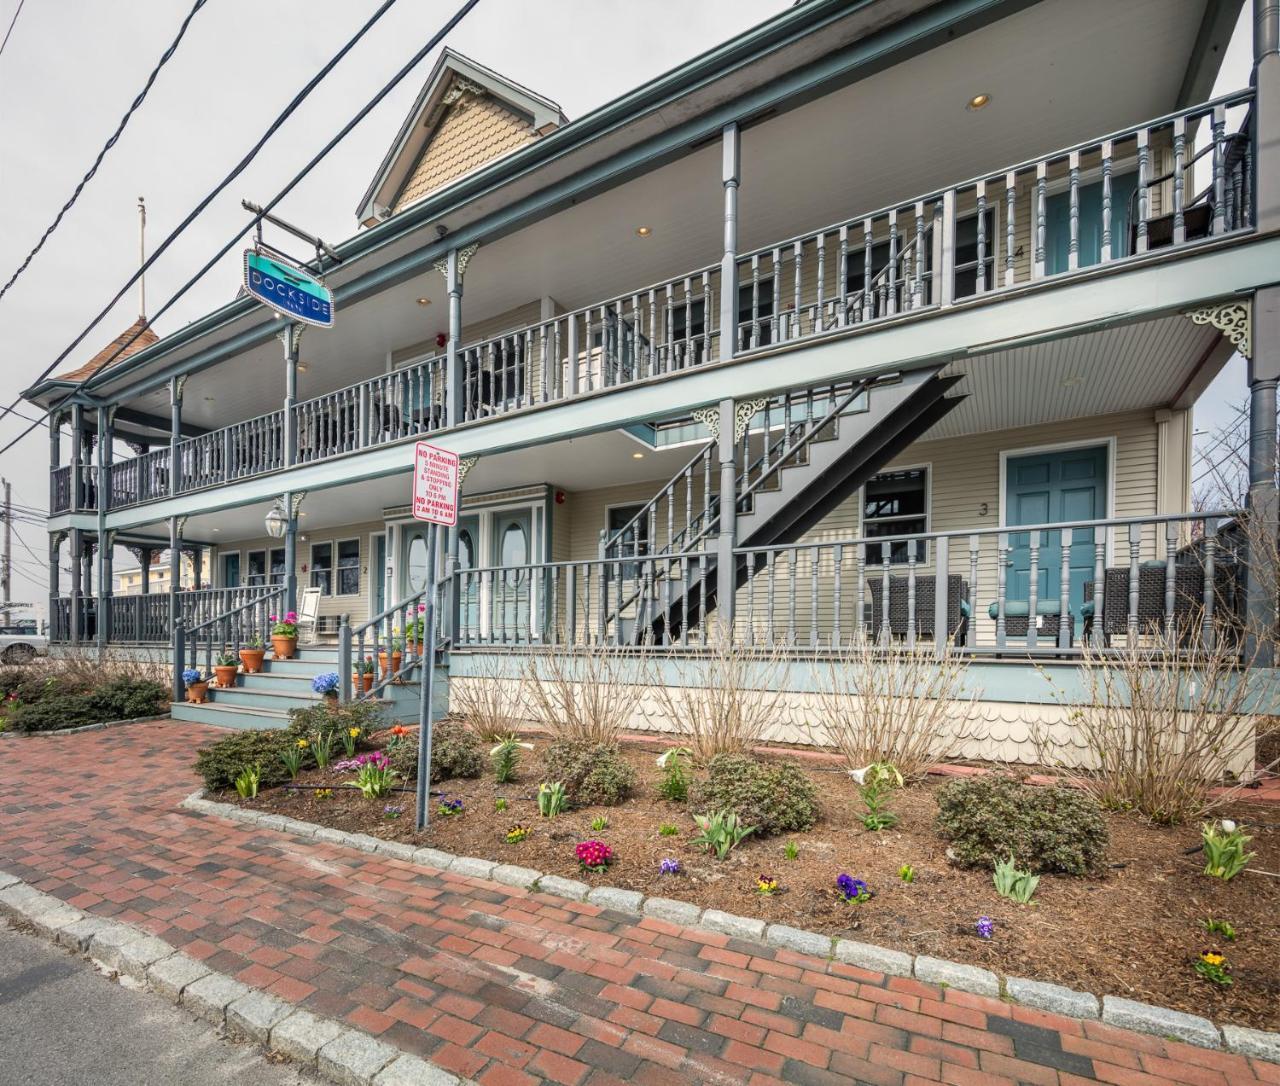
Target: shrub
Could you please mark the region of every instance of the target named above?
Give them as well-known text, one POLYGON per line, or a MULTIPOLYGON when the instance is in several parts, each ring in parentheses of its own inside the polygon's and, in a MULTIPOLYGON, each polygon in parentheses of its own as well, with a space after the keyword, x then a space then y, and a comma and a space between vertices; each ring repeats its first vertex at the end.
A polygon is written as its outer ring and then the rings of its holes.
POLYGON ((236 780, 246 765, 260 765, 259 785, 265 787, 281 783, 289 779, 289 772, 280 756, 291 744, 296 745, 297 736, 288 729, 237 732, 198 750, 194 767, 208 791, 220 791, 234 787, 236 780))
POLYGON ((7 727, 18 732, 40 732, 71 728, 93 723, 95 719, 87 698, 81 695, 72 695, 56 693, 28 703, 17 703, 6 713, 5 722, 7 727))
POLYGON ((698 809, 715 811, 729 810, 736 813, 744 824, 755 827, 756 834, 762 837, 807 829, 815 823, 818 814, 816 787, 798 767, 787 763, 764 763, 744 755, 727 753, 714 756, 707 765, 707 778, 696 786, 690 802, 698 809))
POLYGON ((168 689, 161 684, 147 680, 118 678, 85 693, 69 692, 65 682, 52 676, 20 683, 13 690, 15 697, 5 719, 8 727, 21 732, 51 731, 110 721, 160 715, 169 697, 168 689))
POLYGON ((617 745, 613 743, 594 743, 585 740, 559 739, 551 744, 543 755, 544 779, 562 782, 570 804, 574 806, 617 805, 628 797, 637 784, 637 773, 623 758, 617 745))
POLYGON ((296 737, 308 738, 317 734, 345 734, 353 727, 360 728, 361 740, 382 727, 382 706, 368 700, 335 705, 319 702, 307 707, 291 710, 288 730, 296 737))
POLYGON ((615 743, 621 730, 629 724, 645 688, 632 674, 632 661, 627 651, 611 645, 588 643, 569 652, 556 651, 537 655, 529 662, 525 687, 530 715, 558 741, 563 740, 585 744, 606 745, 615 743))
MULTIPOLYGON (((447 779, 476 778, 483 774, 485 762, 479 738, 466 725, 454 720, 436 721, 432 730, 431 783, 447 779)), ((418 772, 418 743, 401 742, 389 748, 386 752, 399 779, 408 782, 417 781, 418 772)))
POLYGON ((101 720, 122 720, 163 714, 171 695, 169 689, 161 683, 146 679, 126 678, 117 678, 87 694, 93 710, 101 720))
POLYGON ((1033 872, 1058 872, 1080 876, 1101 869, 1108 844, 1108 833, 1099 803, 1086 793, 1072 788, 1029 786, 1012 777, 991 774, 951 782, 938 791, 938 831, 952 844, 949 853, 959 865, 989 867, 1013 857, 1021 868, 1033 872))

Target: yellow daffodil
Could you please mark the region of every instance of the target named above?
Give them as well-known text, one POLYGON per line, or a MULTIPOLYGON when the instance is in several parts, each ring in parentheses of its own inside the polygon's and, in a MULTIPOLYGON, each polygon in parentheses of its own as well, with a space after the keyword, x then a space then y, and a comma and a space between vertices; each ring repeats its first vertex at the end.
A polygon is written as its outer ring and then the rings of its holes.
POLYGON ((349 728, 348 733, 352 738, 358 737, 360 733, 360 728, 352 726, 354 727, 349 728))
POLYGON ((297 741, 297 745, 299 749, 306 749, 309 745, 309 741, 305 738, 299 738, 297 741))
POLYGON ((1212 952, 1206 952, 1201 955, 1202 960, 1207 964, 1213 966, 1219 966, 1225 961, 1225 957, 1221 954, 1212 952))

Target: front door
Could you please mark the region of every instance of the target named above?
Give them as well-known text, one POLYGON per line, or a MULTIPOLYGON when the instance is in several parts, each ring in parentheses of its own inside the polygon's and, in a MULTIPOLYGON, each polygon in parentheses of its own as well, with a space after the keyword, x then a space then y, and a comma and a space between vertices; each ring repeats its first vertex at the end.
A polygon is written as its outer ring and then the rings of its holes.
POLYGON ((378 534, 373 537, 373 547, 374 553, 370 571, 370 578, 373 594, 373 614, 381 614, 386 608, 386 534, 378 534))
POLYGON ((490 564, 501 568, 492 585, 493 598, 491 610, 494 625, 493 638, 499 641, 529 641, 532 598, 532 570, 530 564, 533 559, 532 520, 529 509, 517 509, 494 514, 491 534, 492 556, 490 564))
POLYGON ((428 554, 428 539, 429 525, 413 524, 403 528, 401 553, 400 596, 404 598, 421 593, 427 588, 429 581, 428 554))
MULTIPOLYGON (((1097 446, 1053 451, 1009 458, 1006 467, 1006 524, 1010 526, 1104 519, 1107 509, 1107 446, 1097 446)), ((1094 529, 1074 529, 1069 553, 1070 587, 1069 606, 1074 622, 1079 619, 1085 582, 1094 579, 1094 529)), ((1061 532, 1055 531, 1040 532, 1037 585, 1037 600, 1057 600, 1061 594, 1062 554, 1061 532)), ((1013 532, 1009 538, 1007 597, 1010 601, 1028 602, 1030 582, 1030 533, 1013 532)))

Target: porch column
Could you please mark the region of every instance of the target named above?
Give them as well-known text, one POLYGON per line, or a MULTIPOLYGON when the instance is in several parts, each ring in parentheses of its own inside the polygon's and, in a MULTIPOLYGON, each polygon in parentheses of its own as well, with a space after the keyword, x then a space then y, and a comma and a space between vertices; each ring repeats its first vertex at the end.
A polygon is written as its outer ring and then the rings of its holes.
POLYGON ((445 275, 448 298, 448 313, 449 331, 446 349, 446 426, 453 427, 459 425, 464 419, 464 386, 462 362, 460 347, 461 325, 461 303, 463 291, 462 271, 458 249, 454 248, 447 253, 445 275))
POLYGON ((80 629, 82 618, 82 603, 81 599, 82 581, 82 563, 81 559, 83 546, 82 530, 73 527, 70 531, 69 542, 69 556, 71 560, 70 568, 71 572, 69 619, 70 623, 69 638, 72 645, 79 645, 80 629))
POLYGON ((722 259, 720 281, 720 320, 719 359, 731 358, 736 352, 738 305, 737 273, 738 219, 738 196, 740 165, 740 130, 735 121, 722 128, 722 180, 724 191, 724 251, 722 259))
POLYGON ((1256 292, 1253 308, 1253 331, 1249 362, 1250 415, 1249 424, 1249 508, 1252 524, 1247 583, 1246 622, 1246 659, 1256 666, 1272 666, 1275 658, 1277 591, 1277 546, 1280 541, 1280 501, 1277 494, 1277 384, 1280 379, 1280 287, 1269 287, 1256 292))
POLYGON ((290 323, 279 335, 284 346, 285 366, 285 395, 283 403, 284 425, 284 461, 286 466, 292 466, 297 463, 298 437, 294 407, 297 401, 297 379, 299 344, 303 326, 297 323, 290 323))
POLYGON ((179 492, 181 459, 179 446, 181 438, 182 401, 185 377, 179 376, 170 379, 171 416, 170 447, 170 464, 168 492, 171 497, 179 492))
POLYGON ((1262 231, 1280 227, 1280 0, 1253 0, 1254 26, 1254 61, 1253 82, 1256 95, 1254 133, 1254 189, 1257 225, 1262 231))
POLYGON ((202 587, 203 579, 203 548, 199 546, 194 546, 191 550, 193 573, 193 588, 198 589, 202 587))
POLYGON ((60 550, 63 533, 54 533, 49 536, 48 560, 49 564, 49 587, 48 596, 49 600, 48 619, 46 625, 46 632, 52 641, 56 633, 55 622, 60 594, 60 550))
POLYGON ((151 548, 138 548, 137 553, 140 564, 140 591, 142 595, 150 595, 150 565, 152 552, 151 548))
POLYGON ((181 549, 182 518, 175 516, 169 519, 170 539, 169 543, 170 559, 170 582, 169 625, 172 637, 176 637, 178 629, 178 620, 180 613, 181 549))
POLYGON ((283 497, 284 510, 287 517, 284 539, 285 561, 286 612, 296 612, 298 595, 297 564, 296 560, 298 525, 298 505, 302 496, 287 492, 283 497))
POLYGON ((99 548, 98 553, 98 575, 96 641, 100 652, 107 646, 110 628, 110 613, 112 590, 112 544, 106 528, 106 518, 110 500, 110 475, 113 439, 111 413, 106 406, 98 406, 97 413, 98 453, 97 460, 97 508, 99 548))
POLYGON ((735 401, 729 397, 720 402, 719 417, 718 452, 721 470, 719 498, 719 522, 720 530, 717 542, 717 610, 726 637, 732 640, 736 601, 736 562, 734 552, 736 540, 736 465, 735 458, 737 443, 735 401))
POLYGON ((48 424, 50 443, 50 511, 52 512, 55 507, 56 488, 55 483, 56 473, 60 466, 61 453, 60 448, 62 413, 54 411, 50 414, 48 424))
MULTIPOLYGON (((82 477, 83 411, 82 406, 73 402, 70 413, 71 427, 69 510, 73 511, 80 510, 82 503, 81 483, 82 477)), ((78 558, 78 552, 73 550, 73 556, 78 558)))

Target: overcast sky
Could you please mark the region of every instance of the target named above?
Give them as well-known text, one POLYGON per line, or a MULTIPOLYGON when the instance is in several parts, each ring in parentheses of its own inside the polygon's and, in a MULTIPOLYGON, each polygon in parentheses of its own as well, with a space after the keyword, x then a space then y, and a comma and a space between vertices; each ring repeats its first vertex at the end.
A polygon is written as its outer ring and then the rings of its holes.
MULTIPOLYGON (((137 196, 147 196, 149 240, 159 241, 234 164, 283 105, 376 8, 374 0, 208 0, 122 138, 50 242, 0 304, 0 393, 6 405, 53 360, 137 267, 137 196)), ((74 187, 172 37, 193 0, 27 0, 0 61, 0 284, 7 280, 74 187)), ((448 40, 448 44, 557 102, 571 120, 791 5, 791 0, 482 0, 448 40)), ((303 105, 259 157, 149 273, 146 287, 151 312, 246 221, 239 200, 266 201, 434 31, 457 5, 433 0, 402 0, 303 105)), ((355 231, 354 209, 431 66, 430 57, 282 204, 279 213, 333 241, 355 231)), ((0 458, 0 472, 14 484, 14 502, 43 512, 48 501, 47 432, 42 428, 0 458)), ((157 325, 163 336, 235 296, 241 259, 236 250, 157 325)), ((18 521, 13 596, 42 603, 47 596, 46 535, 41 525, 18 521)), ((79 365, 131 323, 139 313, 137 295, 128 296, 58 371, 79 365)), ((1223 405, 1244 395, 1243 367, 1234 361, 1197 411, 1197 426, 1213 427, 1223 405)), ((1242 16, 1218 89, 1247 86, 1250 51, 1247 20, 1242 16)), ((0 445, 28 424, 11 416, 0 424, 0 445)), ((0 37, 19 1, 0 0, 0 37)))

